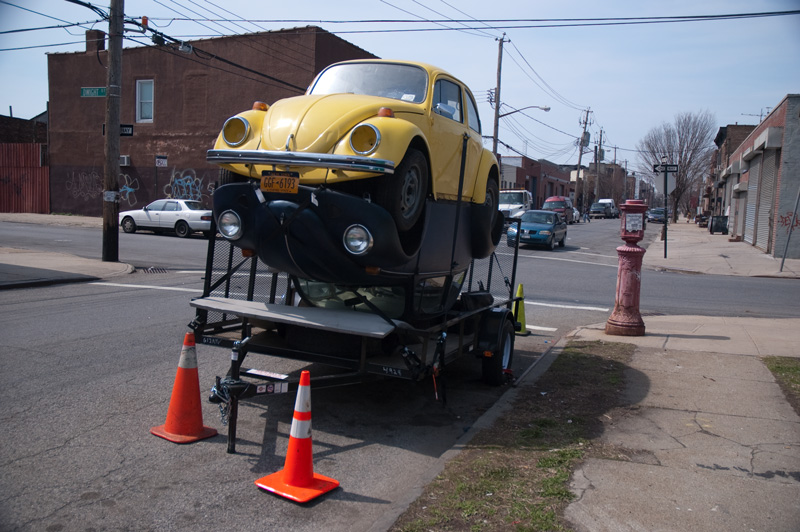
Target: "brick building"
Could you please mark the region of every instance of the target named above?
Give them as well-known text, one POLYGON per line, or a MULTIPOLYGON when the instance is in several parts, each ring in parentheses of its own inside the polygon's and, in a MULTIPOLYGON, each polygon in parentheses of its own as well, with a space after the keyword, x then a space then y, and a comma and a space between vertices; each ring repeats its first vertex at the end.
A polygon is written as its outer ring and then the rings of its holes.
POLYGON ((535 160, 522 156, 510 157, 503 156, 501 160, 501 189, 527 189, 533 194, 533 204, 536 209, 541 208, 546 198, 552 196, 561 196, 574 197, 574 191, 571 186, 569 171, 554 163, 544 160, 535 160))
POLYGON ((708 180, 706 192, 712 200, 713 214, 728 215, 728 231, 733 239, 740 239, 775 257, 783 257, 788 240, 789 246, 785 258, 800 258, 800 234, 789 238, 790 232, 800 231, 800 217, 791 226, 800 186, 800 94, 789 94, 783 99, 758 126, 754 127, 737 146, 735 135, 741 136, 745 131, 726 133, 732 142, 727 146, 720 142, 719 164, 713 168, 711 175, 716 181, 708 180), (723 149, 731 155, 724 156, 723 149))
MULTIPOLYGON (((317 27, 305 27, 285 30, 190 41, 181 46, 166 44, 123 49, 122 65, 121 123, 131 135, 120 138, 121 166, 119 180, 120 210, 142 207, 157 198, 174 197, 198 199, 207 203, 218 174, 217 166, 206 163, 205 152, 211 148, 225 120, 261 101, 270 104, 279 99, 301 94, 319 71, 334 62, 375 56, 317 27)), ((86 52, 48 55, 49 95, 49 116, 50 202, 52 211, 88 215, 100 215, 102 210, 105 102, 105 89, 108 58, 103 31, 93 30, 86 33, 86 52)))

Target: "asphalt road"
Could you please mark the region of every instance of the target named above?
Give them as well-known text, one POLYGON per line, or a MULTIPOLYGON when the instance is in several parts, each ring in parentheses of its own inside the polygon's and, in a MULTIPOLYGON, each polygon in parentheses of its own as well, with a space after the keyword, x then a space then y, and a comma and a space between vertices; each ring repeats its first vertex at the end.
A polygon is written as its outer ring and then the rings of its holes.
MULTIPOLYGON (((434 399, 432 381, 412 385, 400 380, 313 391, 314 469, 341 482, 341 488, 310 504, 301 507, 257 490, 253 481, 282 468, 294 402, 291 395, 263 397, 241 403, 236 454, 227 454, 225 432, 216 406, 203 401, 204 422, 222 433, 206 441, 180 446, 150 435, 149 428, 164 423, 184 333, 194 314, 188 301, 201 293, 206 239, 140 233, 120 236, 120 259, 137 265, 137 273, 107 282, 0 291, 0 399, 3 428, 0 443, 0 530, 136 529, 141 530, 289 529, 294 530, 384 530, 446 460, 448 452, 505 390, 481 385, 479 366, 468 357, 448 367, 447 406, 434 399)), ((605 321, 613 308, 616 278, 617 220, 605 220, 570 226, 567 247, 552 252, 530 248, 520 250, 518 281, 525 287, 527 324, 535 328, 531 337, 517 339, 515 369, 520 372, 544 350, 575 326, 605 321)), ((798 287, 792 281, 675 274, 645 270, 642 280, 642 312, 667 314, 797 316, 798 287)), ((0 224, 0 238, 6 245, 99 256, 100 230, 0 224)), ((198 369, 202 393, 229 368, 228 350, 198 345, 198 369)), ((263 357, 268 370, 288 373, 298 370, 301 363, 263 357)))

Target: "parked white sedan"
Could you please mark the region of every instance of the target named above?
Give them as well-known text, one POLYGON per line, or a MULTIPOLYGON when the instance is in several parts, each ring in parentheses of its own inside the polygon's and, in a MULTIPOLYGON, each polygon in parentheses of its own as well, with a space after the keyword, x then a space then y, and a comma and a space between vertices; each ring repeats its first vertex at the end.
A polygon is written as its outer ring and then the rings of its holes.
POLYGON ((187 237, 193 232, 202 232, 207 235, 210 233, 211 223, 213 215, 211 210, 204 209, 199 201, 189 200, 160 199, 153 202, 141 209, 119 212, 119 222, 125 233, 133 233, 138 229, 148 229, 156 232, 165 231, 173 231, 180 237, 187 237))

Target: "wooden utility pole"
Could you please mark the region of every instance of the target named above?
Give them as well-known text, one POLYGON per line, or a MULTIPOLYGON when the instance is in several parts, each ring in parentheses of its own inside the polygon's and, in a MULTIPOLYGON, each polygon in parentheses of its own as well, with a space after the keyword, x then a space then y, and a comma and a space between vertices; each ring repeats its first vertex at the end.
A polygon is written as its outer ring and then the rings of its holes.
POLYGON ((119 174, 120 139, 120 121, 122 64, 122 40, 124 28, 124 0, 110 0, 108 41, 109 42, 105 123, 105 151, 103 210, 103 234, 102 261, 117 262, 119 255, 118 251, 119 235, 118 228, 119 194, 118 178, 119 174))
MULTIPOLYGON (((576 172, 576 197, 577 195, 577 191, 578 179, 580 179, 581 173, 581 163, 584 146, 584 141, 588 124, 588 117, 590 110, 588 107, 585 111, 585 115, 583 121, 583 128, 581 136, 578 141, 579 153, 576 172)), ((587 212, 586 191, 586 176, 585 174, 581 182, 582 192, 582 206, 581 215, 587 212)))
POLYGON ((595 188, 594 192, 595 200, 599 199, 600 163, 600 159, 602 158, 602 140, 603 132, 601 128, 600 132, 598 145, 597 145, 595 154, 596 170, 595 188))
POLYGON ((496 86, 494 98, 495 107, 494 112, 493 152, 497 158, 498 136, 498 132, 500 111, 501 99, 500 101, 501 81, 502 58, 503 54, 503 45, 506 40, 505 37, 505 32, 499 40, 496 86))

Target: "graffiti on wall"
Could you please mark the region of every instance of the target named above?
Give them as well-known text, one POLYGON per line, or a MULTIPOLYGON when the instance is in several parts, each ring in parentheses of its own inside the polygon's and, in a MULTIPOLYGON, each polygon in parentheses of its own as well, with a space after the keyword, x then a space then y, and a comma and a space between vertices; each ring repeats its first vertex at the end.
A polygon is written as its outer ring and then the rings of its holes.
POLYGON ((164 186, 163 190, 165 198, 182 199, 189 199, 202 201, 204 196, 203 191, 203 178, 198 178, 194 169, 189 168, 181 171, 174 169, 173 170, 168 183, 164 186))
MULTIPOLYGON (((777 225, 779 229, 783 228, 787 235, 789 234, 790 227, 792 223, 793 215, 793 211, 787 211, 786 215, 778 215, 778 221, 777 225)), ((792 230, 794 230, 800 227, 800 216, 797 216, 792 230)))
POLYGON ((120 197, 120 205, 124 202, 129 206, 133 206, 137 204, 136 192, 139 188, 138 178, 132 178, 127 174, 120 174, 118 181, 120 197))
POLYGON ((102 195, 104 188, 103 178, 95 171, 69 171, 65 182, 66 190, 75 198, 86 199, 94 199, 102 195))

